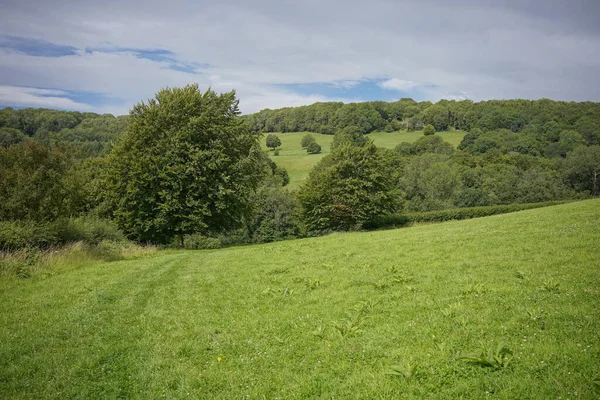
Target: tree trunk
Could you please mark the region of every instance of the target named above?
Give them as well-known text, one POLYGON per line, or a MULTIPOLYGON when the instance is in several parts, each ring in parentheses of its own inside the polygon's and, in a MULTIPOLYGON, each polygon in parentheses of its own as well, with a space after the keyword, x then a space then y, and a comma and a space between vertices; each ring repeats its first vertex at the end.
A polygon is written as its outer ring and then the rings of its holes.
POLYGON ((592 190, 592 196, 598 196, 598 176, 600 173, 600 171, 596 170, 592 172, 592 181, 593 185, 592 190))
POLYGON ((184 235, 182 233, 178 233, 177 236, 179 248, 183 248, 184 246, 184 235))

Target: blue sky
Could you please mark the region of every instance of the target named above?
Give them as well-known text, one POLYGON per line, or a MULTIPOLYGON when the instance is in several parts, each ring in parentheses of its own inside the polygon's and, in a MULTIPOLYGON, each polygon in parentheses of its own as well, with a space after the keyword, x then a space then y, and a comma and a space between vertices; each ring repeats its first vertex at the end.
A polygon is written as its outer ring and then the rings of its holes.
POLYGON ((32 0, 5 0, 0 18, 0 105, 16 107, 44 107, 124 114, 138 101, 150 98, 161 88, 195 83, 219 91, 237 90, 242 112, 331 101, 395 100, 406 96, 417 100, 462 99, 551 98, 559 100, 600 101, 600 24, 600 3, 583 0, 532 0, 522 1, 460 0, 450 3, 440 0, 374 0, 370 2, 348 0, 343 7, 333 0, 308 0, 303 2, 258 0, 251 2, 232 0, 190 2, 147 0, 142 8, 133 0, 39 2, 32 0))

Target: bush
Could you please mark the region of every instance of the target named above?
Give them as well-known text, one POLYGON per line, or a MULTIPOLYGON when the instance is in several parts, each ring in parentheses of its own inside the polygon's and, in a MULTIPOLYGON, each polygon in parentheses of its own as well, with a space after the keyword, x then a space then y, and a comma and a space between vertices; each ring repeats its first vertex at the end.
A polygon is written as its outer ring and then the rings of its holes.
POLYGON ((95 245, 89 246, 89 253, 93 258, 98 259, 105 261, 115 261, 123 259, 123 247, 121 244, 108 240, 103 240, 95 245))
POLYGON ((310 134, 306 134, 306 135, 302 137, 301 142, 301 147, 304 149, 308 147, 311 143, 315 142, 315 140, 314 136, 310 134))
POLYGON ((428 124, 423 127, 423 132, 425 136, 434 135, 436 132, 435 127, 432 125, 428 124))
POLYGON ((274 156, 278 156, 279 154, 279 149, 275 149, 273 153, 274 156))
POLYGON ((184 235, 184 248, 190 250, 216 249, 221 248, 222 244, 220 240, 216 238, 207 237, 199 234, 193 234, 189 235, 184 235))
POLYGON ((58 220, 53 222, 15 221, 0 221, 0 250, 13 250, 25 248, 43 248, 81 241, 91 245, 96 245, 104 241, 122 242, 126 240, 123 234, 112 221, 89 217, 81 217, 58 220))
POLYGON ((0 250, 13 250, 31 247, 48 247, 57 243, 58 239, 55 226, 47 223, 40 223, 32 221, 0 221, 0 250))
POLYGON ((125 240, 125 236, 118 228, 114 222, 108 220, 91 217, 80 217, 76 218, 72 218, 55 222, 58 243, 69 243, 79 241, 83 241, 89 244, 96 245, 106 240, 116 242, 120 242, 125 240))
POLYGON ((321 146, 315 142, 311 142, 306 148, 308 154, 319 154, 321 151, 321 146))
POLYGON ((551 201, 547 202, 501 205, 462 208, 425 212, 418 212, 402 214, 395 214, 378 216, 362 226, 366 229, 372 229, 402 227, 411 223, 422 222, 438 222, 476 218, 519 211, 561 204, 568 202, 566 201, 551 201))

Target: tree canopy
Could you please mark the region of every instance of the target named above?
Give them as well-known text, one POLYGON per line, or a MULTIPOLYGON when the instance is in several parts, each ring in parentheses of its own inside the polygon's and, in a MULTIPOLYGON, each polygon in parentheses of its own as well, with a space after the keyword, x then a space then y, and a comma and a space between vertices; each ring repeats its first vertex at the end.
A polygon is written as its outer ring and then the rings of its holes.
POLYGON ((186 234, 219 232, 236 225, 248 206, 247 195, 259 184, 264 168, 256 135, 251 134, 238 116, 238 102, 234 92, 217 94, 211 90, 201 93, 197 85, 189 85, 183 88, 164 89, 146 103, 138 103, 130 113, 131 125, 108 157, 109 174, 108 188, 113 197, 114 217, 121 228, 131 237, 141 241, 166 242, 176 235, 181 238, 186 234))

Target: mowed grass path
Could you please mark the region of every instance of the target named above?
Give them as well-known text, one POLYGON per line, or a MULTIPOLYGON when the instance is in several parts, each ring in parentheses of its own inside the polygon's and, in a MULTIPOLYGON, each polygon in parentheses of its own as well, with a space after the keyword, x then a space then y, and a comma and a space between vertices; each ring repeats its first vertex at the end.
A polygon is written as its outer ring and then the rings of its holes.
POLYGON ((600 200, 592 200, 492 217, 378 232, 338 234, 325 237, 210 251, 162 252, 154 256, 60 271, 46 277, 0 281, 0 398, 89 399, 112 398, 185 398, 230 399, 253 398, 308 398, 547 399, 551 398, 592 399, 600 395, 594 379, 600 371, 600 228, 600 200), (483 346, 495 346, 502 342, 515 353, 513 362, 506 368, 493 369, 469 364, 459 357, 464 352, 476 352, 483 346), (389 374, 395 365, 400 374, 389 374))
MULTIPOLYGON (((333 135, 326 135, 315 133, 310 133, 322 147, 322 154, 310 155, 301 147, 301 138, 310 132, 294 132, 292 133, 275 133, 280 139, 282 143, 279 156, 274 156, 270 153, 273 160, 280 166, 286 168, 290 177, 289 188, 298 188, 303 181, 307 178, 311 168, 319 162, 325 155, 329 154, 331 144, 333 140, 333 135)), ((409 132, 402 131, 393 133, 381 132, 376 132, 365 135, 372 139, 377 146, 387 148, 393 148, 403 142, 413 143, 419 138, 423 136, 423 132, 419 131, 409 132)), ((462 140, 466 132, 462 131, 454 131, 450 132, 441 132, 435 133, 456 147, 462 140)), ((267 133, 264 133, 261 143, 264 149, 268 149, 265 144, 267 133)))

